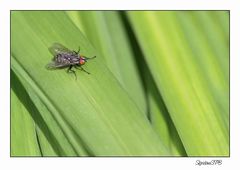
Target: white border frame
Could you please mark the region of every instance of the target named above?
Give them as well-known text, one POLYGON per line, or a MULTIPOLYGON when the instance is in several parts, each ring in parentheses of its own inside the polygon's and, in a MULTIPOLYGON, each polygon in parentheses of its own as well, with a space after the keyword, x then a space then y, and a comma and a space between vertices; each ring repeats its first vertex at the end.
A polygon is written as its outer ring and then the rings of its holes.
POLYGON ((222 160, 223 165, 217 165, 213 166, 207 165, 203 165, 200 167, 209 168, 234 169, 238 169, 239 166, 238 161, 240 158, 240 132, 240 110, 239 106, 240 98, 240 75, 239 77, 240 69, 240 33, 240 4, 239 0, 167 0, 163 1, 159 0, 82 0, 75 1, 65 0, 41 0, 37 1, 21 0, 11 0, 2 2, 3 0, 0 3, 0 62, 0 80, 1 84, 0 93, 0 136, 0 168, 9 170, 14 169, 34 170, 53 169, 60 169, 79 168, 112 170, 133 169, 164 169, 181 168, 188 169, 199 168, 195 164, 197 160, 206 161, 216 160, 213 158, 196 157, 186 158, 182 157, 178 158, 162 158, 160 157, 152 158, 79 158, 10 158, 10 68, 10 10, 63 10, 61 9, 68 10, 230 10, 230 36, 230 48, 230 67, 230 108, 231 112, 230 123, 231 121, 230 127, 231 131, 230 135, 231 139, 230 158, 215 158, 218 160, 222 160))

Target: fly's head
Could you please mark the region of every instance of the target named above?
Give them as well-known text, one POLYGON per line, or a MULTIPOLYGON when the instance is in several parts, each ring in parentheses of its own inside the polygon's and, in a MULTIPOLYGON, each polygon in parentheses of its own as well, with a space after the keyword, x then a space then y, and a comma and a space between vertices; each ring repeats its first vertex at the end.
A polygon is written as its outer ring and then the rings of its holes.
POLYGON ((85 56, 81 55, 79 60, 79 64, 82 65, 86 64, 84 63, 87 62, 87 58, 85 56))
POLYGON ((86 64, 84 63, 88 61, 88 60, 96 58, 96 56, 94 56, 90 58, 86 57, 82 55, 80 55, 79 60, 79 64, 81 65, 86 64))

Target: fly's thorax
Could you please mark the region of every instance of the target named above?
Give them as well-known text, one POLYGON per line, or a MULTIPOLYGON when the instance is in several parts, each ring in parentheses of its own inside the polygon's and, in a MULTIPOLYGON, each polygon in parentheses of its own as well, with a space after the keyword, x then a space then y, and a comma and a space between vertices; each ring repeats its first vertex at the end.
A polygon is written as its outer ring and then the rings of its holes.
POLYGON ((79 63, 80 57, 78 55, 71 53, 61 53, 56 56, 56 61, 60 63, 64 63, 77 64, 79 63))

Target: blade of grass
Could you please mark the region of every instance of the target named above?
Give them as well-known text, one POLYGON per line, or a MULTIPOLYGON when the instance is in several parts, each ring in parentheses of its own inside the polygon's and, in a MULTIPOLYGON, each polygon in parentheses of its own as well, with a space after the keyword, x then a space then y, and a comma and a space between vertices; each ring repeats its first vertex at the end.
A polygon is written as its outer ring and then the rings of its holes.
POLYGON ((90 70, 91 74, 88 75, 83 72, 77 71, 77 81, 73 76, 67 74, 62 70, 48 71, 44 67, 50 60, 51 56, 47 49, 49 45, 54 42, 59 42, 65 45, 71 49, 77 48, 78 44, 81 46, 81 50, 88 56, 92 56, 96 53, 89 43, 63 12, 48 12, 50 11, 32 12, 16 12, 12 13, 12 27, 11 32, 12 34, 11 45, 13 57, 12 58, 13 63, 11 67, 18 76, 31 87, 46 106, 50 112, 68 136, 71 143, 75 143, 74 147, 77 150, 81 147, 79 143, 84 142, 86 148, 90 150, 93 155, 113 155, 117 156, 122 155, 168 155, 169 153, 164 146, 151 127, 149 123, 143 115, 139 114, 140 110, 136 106, 125 91, 104 64, 100 62, 101 56, 90 62, 85 66, 86 70, 90 70), (17 28, 25 28, 20 30, 17 28))
POLYGON ((152 126, 155 131, 159 136, 165 145, 172 154, 172 155, 179 156, 185 156, 187 155, 177 131, 176 130, 175 126, 172 121, 166 107, 161 95, 158 90, 150 72, 145 60, 141 49, 135 36, 128 19, 126 15, 123 15, 123 20, 125 24, 125 29, 128 30, 128 35, 131 46, 134 52, 134 54, 140 74, 142 77, 143 85, 145 89, 147 106, 147 115, 150 122, 152 126))
MULTIPOLYGON (((190 42, 189 45, 193 51, 196 57, 194 58, 197 63, 201 64, 202 70, 201 70, 208 84, 209 92, 213 98, 214 102, 218 102, 218 111, 223 117, 223 122, 224 120, 227 128, 229 127, 228 123, 229 109, 229 95, 228 97, 229 89, 228 81, 229 79, 229 67, 228 46, 226 42, 223 38, 226 34, 218 34, 215 32, 222 32, 218 30, 220 26, 216 25, 217 26, 210 24, 215 21, 210 19, 213 12, 209 12, 205 13, 201 12, 193 12, 192 15, 184 15, 184 13, 180 13, 177 16, 183 29, 186 39, 190 42), (192 34, 196 36, 196 38, 192 38, 192 34), (202 25, 202 27, 197 27, 198 24, 202 25), (199 43, 203 45, 199 46, 199 43)), ((219 12, 223 14, 223 12, 219 12)))
MULTIPOLYGON (((38 142, 39 147, 42 155, 44 156, 48 156, 52 155, 57 154, 61 156, 68 154, 69 155, 76 155, 71 144, 67 141, 65 136, 56 121, 52 116, 49 111, 39 98, 33 91, 29 85, 27 83, 21 76, 25 76, 23 77, 27 78, 27 75, 24 75, 24 72, 18 64, 19 63, 15 63, 15 61, 12 57, 12 65, 14 65, 13 71, 15 68, 23 73, 18 77, 12 70, 11 73, 11 85, 16 94, 27 109, 28 110, 30 115, 34 121, 36 125, 36 132, 35 136, 37 136, 38 142), (48 143, 44 142, 44 138, 45 138, 49 141, 48 143), (45 136, 45 137, 40 136, 42 131, 45 136), (19 78, 21 78, 22 82, 20 82, 19 78), (23 84, 24 84, 26 88, 24 88, 23 84), (48 126, 49 123, 52 126, 48 126), (41 133, 39 130, 37 129, 41 129, 41 133), (54 150, 54 153, 51 151, 54 150)), ((31 81, 31 79, 26 79, 28 80, 26 81, 31 81)), ((21 122, 16 122, 17 125, 21 122)), ((19 72, 16 71, 17 75, 19 72)))
POLYGON ((42 156, 58 156, 58 155, 55 151, 51 144, 50 142, 49 144, 47 137, 46 139, 45 135, 37 125, 36 127, 36 133, 38 141, 39 146, 41 149, 42 156))
POLYGON ((165 105, 162 98, 159 93, 155 84, 150 76, 151 75, 146 75, 147 93, 147 98, 149 106, 149 115, 151 123, 153 127, 164 143, 169 149, 173 155, 178 156, 186 156, 186 152, 181 141, 174 125, 172 121, 165 105))
MULTIPOLYGON (((144 57, 145 57, 158 88, 162 96, 186 150, 187 154, 190 156, 225 156, 229 154, 228 128, 225 122, 229 122, 227 118, 222 116, 224 114, 228 115, 228 112, 224 113, 220 108, 219 100, 214 98, 211 91, 211 86, 204 72, 204 66, 196 60, 196 53, 193 52, 190 47, 190 43, 183 34, 183 30, 176 16, 180 15, 181 12, 129 12, 129 18, 139 41, 144 52, 144 57), (149 27, 142 27, 142 25, 146 25, 149 27)), ((219 88, 228 84, 228 79, 223 78, 223 72, 217 72, 220 65, 216 64, 212 67, 211 71, 216 73, 215 77, 212 77, 217 81, 221 78, 220 84, 215 84, 219 88)), ((209 53, 207 63, 210 60, 216 60, 219 58, 212 53, 209 53)), ((202 51, 208 50, 207 45, 199 42, 202 51)), ((192 39, 198 39, 200 35, 195 33, 191 35, 192 39)), ((229 93, 226 87, 223 95, 227 98, 229 93)), ((184 15, 193 15, 189 12, 184 15)), ((188 20, 189 23, 193 24, 191 20, 188 20)), ((193 31, 189 27, 188 31, 193 31)))
POLYGON ((41 156, 41 153, 38 144, 36 136, 35 125, 34 121, 33 121, 28 112, 28 111, 18 98, 12 89, 11 90, 11 156, 41 156))
POLYGON ((120 16, 121 13, 114 11, 69 11, 67 13, 79 29, 82 30, 89 40, 100 54, 106 60, 103 60, 111 71, 131 97, 144 114, 146 112, 146 103, 143 89, 134 59, 133 53, 128 40, 127 34, 120 16))

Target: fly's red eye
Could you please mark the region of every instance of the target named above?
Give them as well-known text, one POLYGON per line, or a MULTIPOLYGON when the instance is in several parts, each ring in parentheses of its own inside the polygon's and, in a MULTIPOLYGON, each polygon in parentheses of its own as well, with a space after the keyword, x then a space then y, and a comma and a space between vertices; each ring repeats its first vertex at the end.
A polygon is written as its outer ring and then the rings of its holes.
POLYGON ((84 59, 80 59, 79 63, 82 65, 86 62, 85 61, 84 59))

